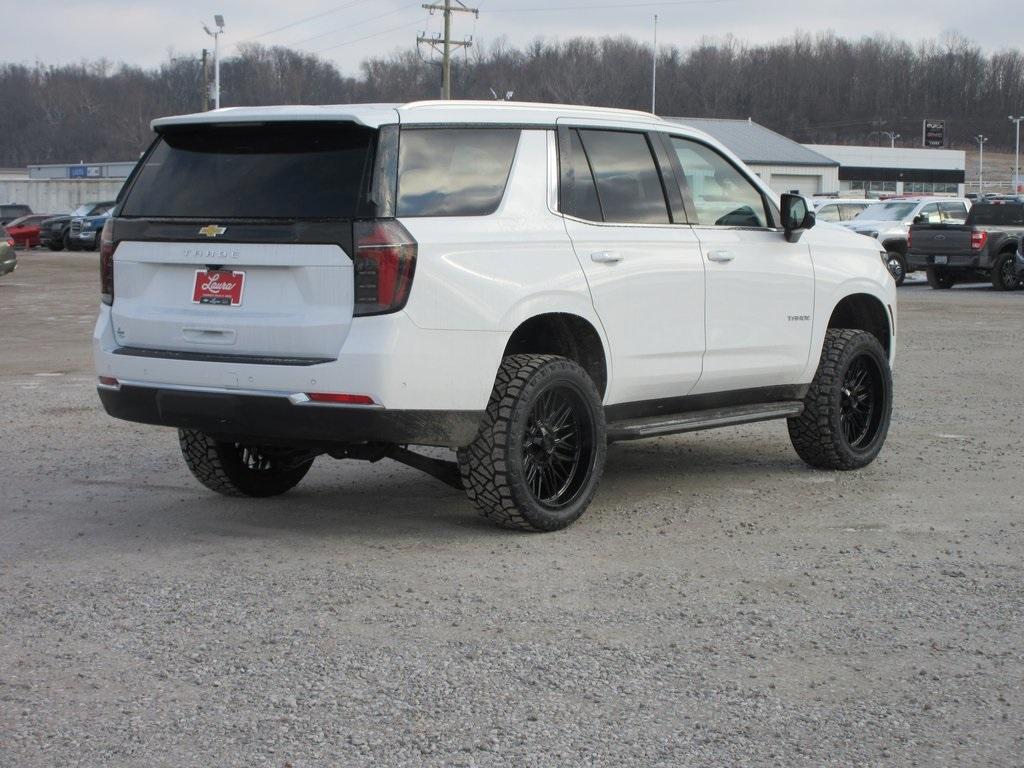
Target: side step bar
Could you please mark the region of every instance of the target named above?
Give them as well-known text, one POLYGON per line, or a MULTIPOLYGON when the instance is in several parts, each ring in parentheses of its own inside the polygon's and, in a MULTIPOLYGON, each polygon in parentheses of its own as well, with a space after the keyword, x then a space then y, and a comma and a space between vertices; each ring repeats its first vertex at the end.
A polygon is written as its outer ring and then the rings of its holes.
POLYGON ((803 411, 803 403, 799 401, 788 401, 736 406, 630 420, 609 423, 607 427, 607 442, 631 440, 735 425, 796 416, 803 411))

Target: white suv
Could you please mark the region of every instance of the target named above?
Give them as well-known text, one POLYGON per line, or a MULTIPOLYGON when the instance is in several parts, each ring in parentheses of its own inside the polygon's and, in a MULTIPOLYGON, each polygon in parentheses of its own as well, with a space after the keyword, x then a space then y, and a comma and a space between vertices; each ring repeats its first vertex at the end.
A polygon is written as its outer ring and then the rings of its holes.
POLYGON ((177 428, 186 463, 201 483, 222 494, 271 497, 298 484, 316 457, 400 460, 464 489, 484 515, 505 525, 532 530, 562 529, 586 510, 600 481, 607 443, 785 417, 798 455, 812 466, 848 470, 871 463, 884 442, 891 414, 896 291, 877 244, 837 228, 817 228, 802 196, 774 194, 731 153, 705 134, 640 112, 580 107, 486 102, 425 102, 408 104, 227 109, 154 121, 156 140, 129 180, 103 233, 100 264, 103 302, 93 338, 100 396, 111 416, 177 428), (455 463, 408 450, 411 444, 456 449, 455 463))

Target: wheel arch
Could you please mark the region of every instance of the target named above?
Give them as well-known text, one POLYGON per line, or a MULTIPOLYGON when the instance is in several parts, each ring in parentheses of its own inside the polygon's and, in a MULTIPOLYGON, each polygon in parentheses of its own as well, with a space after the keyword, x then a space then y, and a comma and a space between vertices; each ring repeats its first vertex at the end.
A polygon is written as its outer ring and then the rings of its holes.
POLYGON ((878 339, 887 355, 891 360, 894 334, 894 319, 887 305, 875 295, 866 293, 851 293, 841 298, 833 308, 826 328, 849 328, 867 331, 878 339))
POLYGON ((556 354, 575 361, 589 373, 603 399, 607 390, 609 377, 608 355, 602 338, 594 324, 582 316, 567 312, 545 312, 523 319, 511 334, 506 344, 502 358, 516 354, 556 354))
POLYGON ((906 256, 908 249, 906 238, 895 237, 884 239, 881 244, 886 251, 894 251, 906 256))

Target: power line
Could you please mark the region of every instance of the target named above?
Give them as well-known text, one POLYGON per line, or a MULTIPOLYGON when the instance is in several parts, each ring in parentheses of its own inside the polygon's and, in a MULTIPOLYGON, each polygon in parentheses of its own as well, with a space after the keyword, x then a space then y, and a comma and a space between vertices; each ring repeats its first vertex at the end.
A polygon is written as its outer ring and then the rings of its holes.
POLYGON ((338 28, 324 32, 318 34, 289 44, 289 47, 299 46, 314 40, 340 32, 346 31, 355 27, 361 26, 376 20, 405 11, 411 8, 419 6, 419 3, 412 3, 381 14, 376 15, 354 23, 342 28, 338 28))
POLYGON ((571 5, 555 5, 540 7, 505 9, 489 9, 487 13, 506 13, 543 12, 569 10, 589 10, 642 8, 664 6, 679 6, 713 4, 732 2, 738 2, 742 0, 660 0, 659 2, 595 4, 591 3, 571 5))
POLYGON ((265 32, 250 37, 239 42, 247 42, 271 35, 294 27, 338 12, 369 1, 370 0, 352 0, 354 1, 333 8, 295 21, 265 32))
POLYGON ((360 42, 387 34, 396 31, 408 28, 415 25, 419 25, 423 23, 422 18, 417 20, 393 27, 373 34, 350 40, 345 41, 331 46, 313 51, 313 53, 320 54, 341 47, 360 42))

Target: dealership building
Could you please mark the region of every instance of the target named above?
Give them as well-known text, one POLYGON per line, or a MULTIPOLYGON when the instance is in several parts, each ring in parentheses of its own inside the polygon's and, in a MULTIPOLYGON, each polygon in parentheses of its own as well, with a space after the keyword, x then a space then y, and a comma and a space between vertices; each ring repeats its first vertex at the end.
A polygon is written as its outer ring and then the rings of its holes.
POLYGON ((804 145, 810 150, 835 160, 839 164, 838 191, 842 196, 875 196, 883 194, 911 195, 916 194, 943 194, 964 196, 966 153, 960 150, 829 145, 804 145))
POLYGON ((901 194, 945 194, 962 196, 964 191, 966 155, 958 150, 832 145, 802 145, 752 120, 666 117, 666 120, 678 122, 705 132, 729 148, 777 193, 796 192, 807 195, 841 195, 847 197, 873 197, 901 194))

